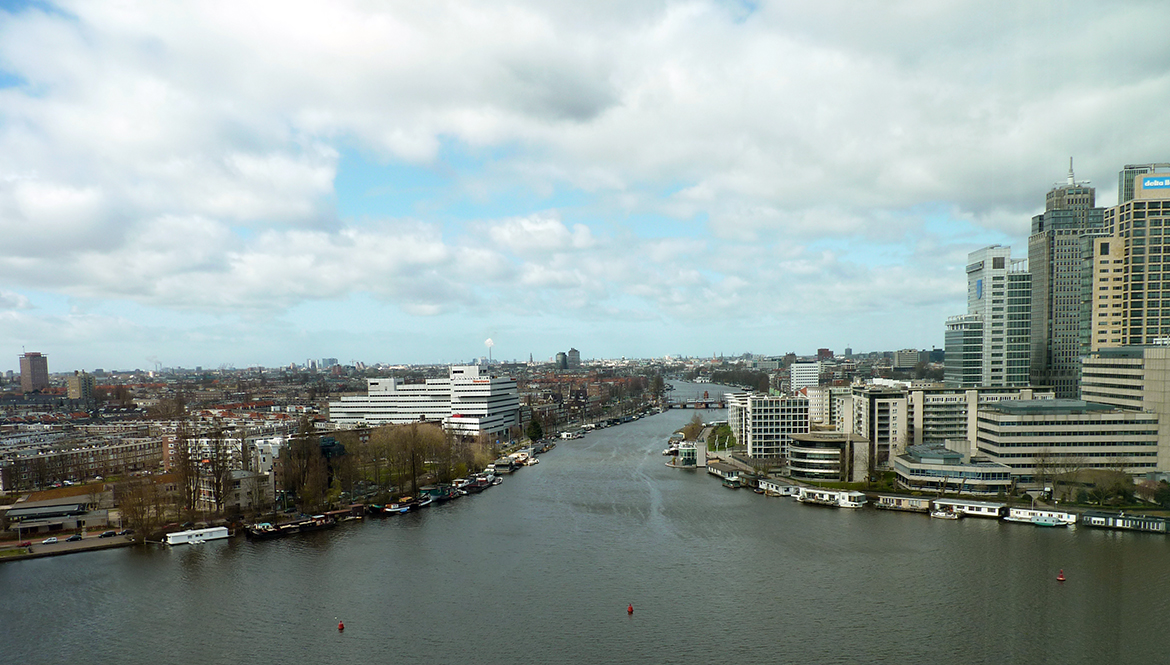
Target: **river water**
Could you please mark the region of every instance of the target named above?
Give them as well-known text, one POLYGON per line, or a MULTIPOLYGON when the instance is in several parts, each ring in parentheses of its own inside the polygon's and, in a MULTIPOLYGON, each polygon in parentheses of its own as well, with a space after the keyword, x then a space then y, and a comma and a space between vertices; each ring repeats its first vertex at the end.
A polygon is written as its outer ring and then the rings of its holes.
POLYGON ((3 662, 192 663, 290 662, 347 663, 703 663, 718 661, 797 663, 1165 663, 1170 645, 1170 537, 1082 529, 1060 530, 974 519, 952 522, 911 514, 819 508, 726 488, 708 474, 666 468, 661 451, 669 434, 689 420, 691 411, 673 411, 562 443, 533 467, 523 469, 484 493, 403 516, 373 519, 306 536, 256 543, 240 539, 165 549, 103 551, 0 565, 0 652, 3 662), (1062 585, 1053 579, 1060 568, 1070 578, 1062 585))

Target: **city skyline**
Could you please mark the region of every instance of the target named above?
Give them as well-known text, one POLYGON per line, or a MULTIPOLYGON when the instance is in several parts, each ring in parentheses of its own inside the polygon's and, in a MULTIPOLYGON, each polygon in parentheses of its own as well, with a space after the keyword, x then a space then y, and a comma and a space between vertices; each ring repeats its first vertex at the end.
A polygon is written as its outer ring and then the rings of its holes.
POLYGON ((171 7, 0 1, 0 287, 0 371, 17 370, 21 348, 48 354, 50 371, 168 366, 279 366, 322 355, 368 362, 445 363, 488 355, 487 337, 495 359, 547 358, 575 346, 587 358, 813 353, 818 349, 942 348, 946 318, 964 309, 966 254, 998 243, 1025 257, 1031 222, 1074 156, 1077 178, 1092 181, 1100 207, 1116 203, 1117 174, 1126 164, 1163 161, 1168 129, 1148 120, 1169 101, 1159 5, 1064 3, 1061 10, 1003 2, 973 6, 735 3, 590 4, 589 9, 534 2, 495 8, 463 3, 375 9, 343 3, 305 7, 244 3, 171 7))

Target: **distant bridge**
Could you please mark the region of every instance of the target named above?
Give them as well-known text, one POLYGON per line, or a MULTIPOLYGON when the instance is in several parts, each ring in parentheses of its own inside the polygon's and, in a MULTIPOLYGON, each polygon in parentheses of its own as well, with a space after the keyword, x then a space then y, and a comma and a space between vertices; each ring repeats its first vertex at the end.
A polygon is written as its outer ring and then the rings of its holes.
POLYGON ((680 400, 671 399, 666 402, 667 408, 676 409, 721 409, 726 408, 726 402, 721 398, 702 399, 698 399, 680 400))

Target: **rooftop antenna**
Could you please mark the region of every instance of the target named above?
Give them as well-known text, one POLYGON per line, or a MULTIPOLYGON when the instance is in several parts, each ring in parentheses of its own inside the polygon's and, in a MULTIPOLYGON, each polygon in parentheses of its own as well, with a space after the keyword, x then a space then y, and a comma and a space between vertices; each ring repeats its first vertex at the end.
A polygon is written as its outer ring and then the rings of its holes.
POLYGON ((1075 183, 1073 165, 1073 158, 1074 157, 1070 156, 1070 163, 1068 175, 1068 185, 1074 185, 1075 183))

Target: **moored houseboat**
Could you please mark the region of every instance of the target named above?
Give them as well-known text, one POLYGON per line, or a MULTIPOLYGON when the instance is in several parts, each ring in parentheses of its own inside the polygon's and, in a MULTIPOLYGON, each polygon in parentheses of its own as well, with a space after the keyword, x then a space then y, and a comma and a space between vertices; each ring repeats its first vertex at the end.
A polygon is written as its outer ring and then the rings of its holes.
POLYGON ((836 490, 805 487, 800 487, 796 498, 798 502, 846 508, 860 508, 868 501, 866 496, 863 492, 848 490, 836 490))
POLYGON ((911 496, 888 494, 878 494, 873 504, 877 509, 925 513, 931 513, 931 501, 930 497, 911 496))
POLYGON ((1124 512, 1092 511, 1086 511, 1080 515, 1079 524, 1091 527, 1167 534, 1167 518, 1145 515, 1132 515, 1124 512))
POLYGON ((1000 503, 960 499, 933 499, 932 504, 932 511, 949 511, 962 516, 969 516, 988 517, 997 519, 1006 514, 1007 504, 1000 503))
POLYGON ((210 527, 208 528, 194 529, 170 533, 166 535, 165 541, 167 545, 175 546, 173 545, 200 543, 211 540, 225 539, 229 537, 229 530, 225 527, 210 527))
POLYGON ((1078 514, 1069 512, 1043 509, 1021 508, 1009 508, 1008 515, 1003 518, 1007 521, 1032 524, 1037 526, 1054 527, 1062 527, 1073 526, 1077 523, 1078 514))

